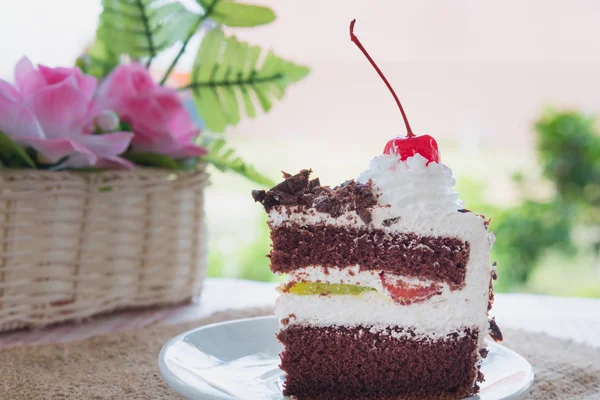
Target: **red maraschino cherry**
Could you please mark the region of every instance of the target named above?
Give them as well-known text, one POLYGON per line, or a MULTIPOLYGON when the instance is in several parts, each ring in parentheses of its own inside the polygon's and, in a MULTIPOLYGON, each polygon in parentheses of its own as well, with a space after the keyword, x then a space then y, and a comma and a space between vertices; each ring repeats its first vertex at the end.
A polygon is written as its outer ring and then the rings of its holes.
POLYGON ((399 155, 402 162, 418 153, 419 154, 428 160, 427 165, 431 162, 439 163, 440 157, 437 143, 434 138, 429 135, 413 136, 398 137, 394 138, 387 142, 384 148, 384 154, 394 154, 399 155))
POLYGON ((434 138, 428 135, 424 135, 418 136, 413 133, 407 117, 399 99, 391 85, 385 76, 354 33, 354 26, 357 20, 353 19, 350 24, 350 36, 351 40, 362 52, 372 65, 386 85, 394 98, 400 110, 406 127, 407 133, 406 137, 397 137, 389 140, 384 149, 384 154, 395 154, 399 156, 402 161, 417 154, 419 154, 428 160, 428 164, 431 162, 439 163, 439 151, 437 143, 434 138))

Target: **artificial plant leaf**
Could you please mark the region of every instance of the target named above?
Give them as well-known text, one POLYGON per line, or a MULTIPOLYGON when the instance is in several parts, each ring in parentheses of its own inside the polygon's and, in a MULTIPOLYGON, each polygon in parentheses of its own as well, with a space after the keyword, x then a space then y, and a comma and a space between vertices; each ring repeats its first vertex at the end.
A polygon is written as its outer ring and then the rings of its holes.
POLYGON ((232 125, 237 125, 240 121, 240 113, 239 108, 238 101, 235 90, 230 86, 219 88, 220 96, 222 100, 222 104, 225 108, 226 114, 228 119, 228 123, 232 125))
POLYGON ((196 169, 198 164, 199 159, 195 157, 192 157, 183 159, 179 160, 176 160, 177 165, 179 170, 186 171, 191 171, 196 169))
POLYGON ((138 153, 126 153, 121 156, 137 165, 148 167, 162 168, 166 169, 175 170, 179 169, 178 163, 173 159, 165 155, 149 152, 142 152, 138 153))
POLYGON ((220 30, 213 30, 208 33, 205 36, 196 57, 192 70, 192 75, 197 79, 201 81, 206 81, 211 80, 212 75, 214 72, 213 68, 208 68, 204 65, 217 65, 220 51, 221 51, 222 43, 225 39, 224 33, 220 30))
POLYGON ((23 148, 18 145, 9 137, 0 131, 0 165, 7 168, 36 168, 36 164, 29 156, 23 148))
MULTIPOLYGON (((214 5, 212 8, 212 13, 211 18, 217 22, 232 27, 249 27, 267 24, 275 20, 276 16, 273 10, 268 7, 263 6, 239 3, 231 0, 214 0, 214 5)), ((206 9, 213 3, 210 1, 204 0, 206 9)))
POLYGON ((209 129, 215 132, 222 132, 227 127, 228 123, 227 116, 219 98, 216 88, 204 87, 195 89, 193 99, 199 114, 201 109, 209 112, 213 110, 211 114, 203 113, 205 114, 200 114, 209 129))
POLYGON ((242 86, 240 90, 242 94, 245 110, 247 115, 251 118, 255 118, 256 116, 256 111, 250 93, 246 87, 242 86))
POLYGON ((262 108, 265 112, 269 112, 272 107, 272 103, 268 95, 268 92, 264 90, 265 86, 264 84, 259 84, 254 87, 255 91, 259 102, 262 108))
POLYGON ((264 175, 258 172, 255 168, 250 165, 245 163, 240 157, 236 155, 234 150, 226 147, 226 141, 221 137, 211 137, 208 135, 202 135, 200 144, 208 150, 207 154, 200 159, 211 164, 222 172, 233 171, 258 184, 270 187, 274 186, 274 182, 264 175))
POLYGON ((285 60, 270 52, 264 57, 264 62, 259 63, 261 51, 259 47, 240 41, 233 36, 227 38, 219 28, 207 33, 201 44, 192 72, 190 88, 192 92, 199 114, 209 130, 221 133, 228 125, 236 125, 240 120, 240 103, 243 102, 246 113, 251 118, 256 115, 255 108, 256 102, 265 113, 273 107, 273 101, 281 99, 290 83, 298 82, 310 72, 308 68, 285 60))
POLYGON ((184 40, 195 25, 200 16, 192 12, 178 2, 166 2, 162 0, 102 0, 103 11, 100 16, 100 22, 96 39, 108 45, 115 54, 127 54, 134 58, 149 57, 150 59, 179 40, 184 40))
POLYGON ((78 58, 76 65, 85 73, 100 78, 104 78, 119 64, 120 58, 118 54, 110 49, 110 46, 105 45, 103 41, 97 38, 93 44, 85 53, 85 54, 78 58))

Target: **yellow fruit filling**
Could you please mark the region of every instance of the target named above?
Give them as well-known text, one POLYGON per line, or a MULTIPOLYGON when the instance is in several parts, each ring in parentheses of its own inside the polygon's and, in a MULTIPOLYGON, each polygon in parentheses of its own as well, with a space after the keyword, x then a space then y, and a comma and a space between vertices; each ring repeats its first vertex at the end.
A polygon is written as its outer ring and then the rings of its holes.
POLYGON ((366 292, 375 291, 376 289, 369 287, 344 284, 331 284, 312 282, 296 282, 286 290, 289 293, 300 295, 359 295, 366 292))

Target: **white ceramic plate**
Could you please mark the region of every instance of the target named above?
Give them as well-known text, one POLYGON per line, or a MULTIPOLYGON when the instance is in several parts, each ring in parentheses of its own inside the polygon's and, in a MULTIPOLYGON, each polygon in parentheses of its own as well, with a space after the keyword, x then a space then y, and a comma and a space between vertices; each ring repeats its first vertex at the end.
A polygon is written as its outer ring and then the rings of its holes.
MULTIPOLYGON (((161 373, 166 382, 181 395, 193 400, 238 399, 256 400, 261 399, 284 399, 282 394, 283 372, 278 368, 279 360, 278 355, 282 348, 274 336, 278 329, 278 322, 274 316, 231 321, 202 327, 178 336, 168 342, 161 350, 158 361, 161 373)), ((481 367, 486 379, 481 386, 480 394, 468 399, 494 400, 520 399, 526 395, 533 382, 534 375, 531 366, 523 357, 501 345, 488 342, 489 354, 481 367)))

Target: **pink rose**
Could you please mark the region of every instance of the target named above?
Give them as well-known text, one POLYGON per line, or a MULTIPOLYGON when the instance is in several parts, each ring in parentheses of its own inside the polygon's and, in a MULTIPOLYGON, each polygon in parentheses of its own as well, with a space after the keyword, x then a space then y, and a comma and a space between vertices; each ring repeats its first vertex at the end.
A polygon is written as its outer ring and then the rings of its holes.
POLYGON ((58 84, 70 78, 74 78, 76 85, 86 97, 88 101, 92 99, 97 85, 97 81, 94 77, 83 74, 83 72, 77 68, 64 68, 60 67, 54 68, 50 68, 43 65, 38 65, 37 71, 27 58, 23 58, 18 63, 15 70, 15 77, 16 83, 20 91, 23 96, 30 96, 42 90, 48 86, 58 84))
POLYGON ((130 124, 134 135, 132 142, 132 152, 153 152, 169 156, 176 159, 198 156, 205 154, 207 150, 194 144, 194 140, 200 132, 183 104, 181 99, 174 89, 160 86, 154 82, 148 72, 142 65, 135 63, 117 67, 99 87, 97 97, 97 105, 101 108, 114 110, 119 115, 122 121, 130 124))
POLYGON ((99 135, 93 134, 94 108, 91 103, 97 83, 95 78, 85 75, 78 68, 51 68, 40 65, 37 70, 28 59, 24 58, 17 63, 15 70, 16 87, 0 79, 0 130, 18 144, 36 149, 47 163, 55 163, 66 157, 66 166, 71 167, 123 167, 132 168, 133 164, 119 156, 129 147, 133 134, 125 132, 117 132, 99 135))

